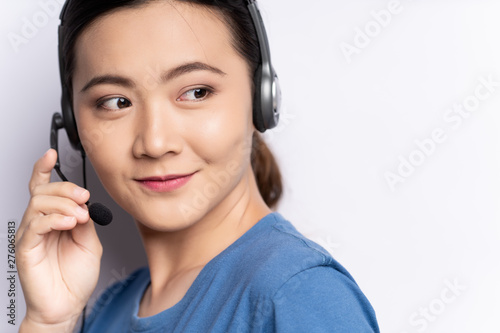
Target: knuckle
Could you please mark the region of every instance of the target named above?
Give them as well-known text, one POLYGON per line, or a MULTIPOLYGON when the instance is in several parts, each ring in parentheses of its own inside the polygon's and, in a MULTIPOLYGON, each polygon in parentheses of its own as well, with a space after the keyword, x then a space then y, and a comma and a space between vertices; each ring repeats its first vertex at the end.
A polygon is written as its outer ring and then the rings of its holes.
POLYGON ((34 184, 32 185, 30 185, 30 190, 29 188, 31 196, 36 196, 40 194, 39 186, 34 184))
POLYGON ((39 210, 41 206, 42 202, 42 199, 40 195, 34 194, 36 195, 33 195, 28 206, 28 209, 35 210, 39 210))
POLYGON ((30 221, 26 228, 26 231, 37 232, 39 231, 42 224, 45 223, 45 216, 38 216, 30 221))
POLYGON ((29 192, 32 196, 34 194, 36 189, 36 185, 34 181, 32 180, 31 180, 28 185, 29 192))

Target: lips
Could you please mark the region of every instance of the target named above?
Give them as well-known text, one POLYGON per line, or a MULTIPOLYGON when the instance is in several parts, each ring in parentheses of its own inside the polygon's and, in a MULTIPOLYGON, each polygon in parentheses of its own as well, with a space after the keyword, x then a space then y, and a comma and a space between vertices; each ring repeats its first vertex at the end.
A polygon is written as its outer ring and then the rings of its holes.
POLYGON ((163 176, 157 176, 143 178, 137 179, 135 180, 139 181, 165 181, 180 178, 182 178, 193 175, 196 172, 189 174, 178 174, 163 176))
POLYGON ((196 172, 189 174, 177 174, 162 176, 155 176, 136 179, 141 185, 144 188, 154 192, 170 192, 180 188, 186 184, 192 177, 196 172))

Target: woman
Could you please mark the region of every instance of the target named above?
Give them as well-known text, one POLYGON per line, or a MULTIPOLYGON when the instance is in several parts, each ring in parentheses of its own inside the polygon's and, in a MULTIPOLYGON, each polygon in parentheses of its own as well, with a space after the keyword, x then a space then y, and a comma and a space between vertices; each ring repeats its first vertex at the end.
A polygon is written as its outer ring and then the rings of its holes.
MULTIPOLYGON (((256 131, 253 113, 255 73, 260 61, 259 42, 245 1, 74 1, 70 2, 66 8, 63 47, 63 69, 82 146, 106 190, 116 202, 134 217, 148 257, 148 267, 137 270, 125 280, 110 287, 96 303, 85 327, 88 332, 378 332, 374 311, 348 272, 322 248, 303 236, 280 214, 272 211, 282 193, 279 168, 256 131)), ((97 283, 102 248, 85 204, 90 196, 88 191, 68 182, 49 183, 50 173, 56 162, 56 152, 50 149, 35 165, 30 185, 31 199, 16 236, 18 268, 28 308, 20 332, 71 332, 97 283)))

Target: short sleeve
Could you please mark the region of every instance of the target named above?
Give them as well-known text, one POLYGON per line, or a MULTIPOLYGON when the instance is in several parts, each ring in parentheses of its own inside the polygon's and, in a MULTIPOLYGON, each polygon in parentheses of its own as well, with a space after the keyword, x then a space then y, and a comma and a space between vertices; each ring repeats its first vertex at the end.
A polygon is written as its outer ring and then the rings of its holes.
POLYGON ((275 331, 281 333, 295 332, 364 333, 372 332, 379 333, 379 330, 374 311, 368 300, 353 280, 330 266, 319 266, 302 271, 295 275, 282 285, 273 297, 275 321, 275 331))

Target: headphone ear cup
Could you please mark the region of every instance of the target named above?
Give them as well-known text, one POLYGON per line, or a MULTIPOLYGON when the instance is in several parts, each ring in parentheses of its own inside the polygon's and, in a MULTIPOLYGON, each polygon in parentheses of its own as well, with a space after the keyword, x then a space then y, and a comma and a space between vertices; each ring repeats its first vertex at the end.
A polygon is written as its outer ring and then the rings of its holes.
POLYGON ((254 80, 254 88, 253 111, 253 121, 254 125, 258 131, 262 133, 266 131, 266 128, 264 122, 264 118, 262 106, 262 96, 261 92, 262 86, 262 65, 259 65, 255 73, 254 80))
POLYGON ((61 110, 63 123, 70 143, 73 148, 84 153, 79 137, 77 129, 71 102, 69 96, 69 89, 65 82, 65 76, 63 44, 63 37, 65 28, 62 24, 63 18, 69 1, 66 1, 64 5, 60 16, 61 24, 58 29, 58 47, 59 69, 61 84, 62 93, 61 98, 61 110))
POLYGON ((83 151, 83 147, 81 145, 80 140, 77 129, 75 120, 74 115, 68 93, 67 88, 63 86, 63 91, 61 99, 61 103, 62 115, 64 126, 70 143, 73 148, 80 151, 83 151))

